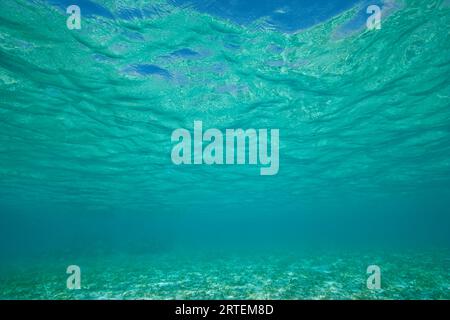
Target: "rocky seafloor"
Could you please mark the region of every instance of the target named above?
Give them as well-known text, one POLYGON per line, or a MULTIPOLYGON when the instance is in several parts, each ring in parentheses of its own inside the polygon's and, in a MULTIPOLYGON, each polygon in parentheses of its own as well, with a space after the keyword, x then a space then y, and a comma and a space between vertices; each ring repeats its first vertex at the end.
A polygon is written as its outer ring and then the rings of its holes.
POLYGON ((0 279, 0 299, 450 299, 450 252, 445 250, 440 251, 413 253, 339 253, 247 255, 211 255, 166 253, 154 254, 94 254, 77 258, 39 259, 18 264, 2 263, 0 279), (66 286, 67 276, 66 267, 75 263, 81 267, 81 290, 69 290, 66 286), (381 289, 369 290, 366 283, 368 275, 366 271, 368 266, 375 264, 381 268, 381 289))

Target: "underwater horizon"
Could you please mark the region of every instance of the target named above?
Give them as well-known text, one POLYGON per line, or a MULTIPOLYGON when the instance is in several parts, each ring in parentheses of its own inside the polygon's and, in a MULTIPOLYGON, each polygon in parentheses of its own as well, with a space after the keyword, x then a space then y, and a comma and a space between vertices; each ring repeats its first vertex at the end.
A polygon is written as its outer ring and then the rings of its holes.
POLYGON ((151 0, 4 0, 0 2, 0 299, 450 299, 450 0, 313 1, 151 0), (75 265, 81 269, 81 289, 68 288, 66 268, 75 265), (381 288, 368 288, 368 267, 375 265, 381 270, 381 288), (256 134, 236 146, 227 133, 253 129, 256 134), (380 27, 369 28, 370 6, 382 9, 380 27), (79 6, 81 25, 70 28, 68 6, 79 6))

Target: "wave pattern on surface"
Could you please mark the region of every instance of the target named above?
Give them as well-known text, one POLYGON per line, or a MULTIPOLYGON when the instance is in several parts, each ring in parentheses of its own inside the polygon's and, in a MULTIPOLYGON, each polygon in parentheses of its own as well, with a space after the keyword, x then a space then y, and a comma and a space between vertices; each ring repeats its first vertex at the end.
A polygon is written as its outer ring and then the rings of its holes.
POLYGON ((66 13, 59 7, 39 1, 9 0, 0 3, 0 198, 3 204, 46 202, 92 209, 124 208, 155 212, 173 211, 213 204, 224 208, 257 203, 276 208, 281 204, 293 206, 319 200, 338 201, 344 197, 381 197, 448 190, 450 185, 450 79, 450 36, 447 27, 450 23, 450 7, 443 1, 408 1, 384 20, 382 30, 375 32, 365 30, 342 37, 335 37, 340 27, 352 19, 356 11, 352 9, 301 32, 285 33, 259 24, 240 25, 185 7, 159 1, 139 7, 132 1, 97 1, 97 9, 82 17, 82 30, 69 30, 65 27, 66 13), (279 128, 281 134, 280 173, 269 179, 261 178, 253 166, 174 166, 170 159, 170 133, 178 127, 192 128, 193 120, 202 120, 205 126, 220 128, 279 128))

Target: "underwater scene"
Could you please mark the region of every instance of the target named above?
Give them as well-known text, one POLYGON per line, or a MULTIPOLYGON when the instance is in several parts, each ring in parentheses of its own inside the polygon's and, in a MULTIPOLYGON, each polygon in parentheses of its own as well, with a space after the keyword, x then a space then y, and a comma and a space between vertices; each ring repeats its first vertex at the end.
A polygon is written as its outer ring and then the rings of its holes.
POLYGON ((450 299, 450 0, 441 0, 101 0, 1 0, 0 5, 0 300, 33 299, 284 299, 395 299, 450 299))

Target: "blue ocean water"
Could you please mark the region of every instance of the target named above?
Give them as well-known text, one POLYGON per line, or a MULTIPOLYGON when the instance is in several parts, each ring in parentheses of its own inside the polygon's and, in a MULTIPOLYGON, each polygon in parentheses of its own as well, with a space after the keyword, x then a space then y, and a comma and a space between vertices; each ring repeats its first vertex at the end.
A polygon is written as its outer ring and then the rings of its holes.
POLYGON ((441 0, 327 1, 237 1, 219 0, 197 1, 172 0, 134 1, 5 0, 0 3, 0 299, 204 298, 351 299, 355 298, 434 299, 449 298, 450 192, 450 33, 450 2, 441 0), (279 129, 279 173, 263 177, 257 165, 175 165, 171 158, 171 133, 180 127, 193 131, 194 121, 202 121, 205 128, 279 129), (383 271, 383 288, 376 292, 366 289, 366 267, 377 263, 383 271), (73 291, 66 289, 66 266, 76 264, 83 270, 82 289, 73 291), (367 6, 376 4, 383 10, 380 30, 367 30, 367 6), (68 30, 66 8, 74 3, 81 8, 81 30, 68 30))

